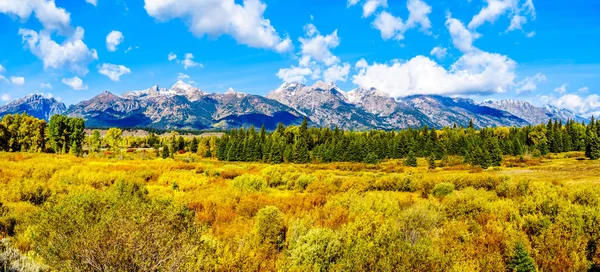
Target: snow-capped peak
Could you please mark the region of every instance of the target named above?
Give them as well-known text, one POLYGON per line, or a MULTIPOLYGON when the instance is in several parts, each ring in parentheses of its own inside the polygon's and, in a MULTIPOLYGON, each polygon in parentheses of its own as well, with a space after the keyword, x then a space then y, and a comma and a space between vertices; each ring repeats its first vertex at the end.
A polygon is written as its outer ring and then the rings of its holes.
POLYGON ((234 95, 238 97, 242 97, 246 95, 246 94, 239 92, 235 91, 234 89, 230 87, 224 94, 227 95, 234 95))

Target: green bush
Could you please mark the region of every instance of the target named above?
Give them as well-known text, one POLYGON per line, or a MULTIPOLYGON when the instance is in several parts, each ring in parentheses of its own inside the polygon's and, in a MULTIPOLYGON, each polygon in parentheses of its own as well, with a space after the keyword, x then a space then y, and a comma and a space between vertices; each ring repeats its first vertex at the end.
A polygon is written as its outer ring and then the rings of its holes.
POLYGON ((243 191, 261 191, 266 188, 267 184, 265 180, 260 176, 248 174, 244 174, 233 179, 232 186, 239 189, 243 191))
POLYGON ((434 196, 439 198, 444 197, 450 194, 454 191, 455 187, 454 184, 450 183, 445 182, 434 185, 436 186, 432 189, 432 193, 434 196))

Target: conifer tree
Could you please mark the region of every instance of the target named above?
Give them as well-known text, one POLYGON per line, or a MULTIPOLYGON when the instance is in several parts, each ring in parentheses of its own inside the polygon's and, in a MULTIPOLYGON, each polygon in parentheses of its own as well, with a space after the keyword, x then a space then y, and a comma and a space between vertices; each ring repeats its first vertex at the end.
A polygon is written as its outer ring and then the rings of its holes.
POLYGON ((169 148, 165 145, 163 145, 162 148, 162 158, 165 159, 169 157, 169 148))
POLYGON ((535 262, 533 258, 529 254, 524 246, 521 242, 518 242, 515 247, 515 252, 509 262, 508 266, 511 271, 522 272, 536 272, 535 262))
POLYGON ((428 168, 431 169, 436 169, 437 166, 436 165, 435 157, 432 152, 428 158, 428 168))
POLYGON ((405 166, 416 167, 417 167, 417 158, 415 152, 411 149, 408 154, 407 158, 405 159, 404 164, 405 166))

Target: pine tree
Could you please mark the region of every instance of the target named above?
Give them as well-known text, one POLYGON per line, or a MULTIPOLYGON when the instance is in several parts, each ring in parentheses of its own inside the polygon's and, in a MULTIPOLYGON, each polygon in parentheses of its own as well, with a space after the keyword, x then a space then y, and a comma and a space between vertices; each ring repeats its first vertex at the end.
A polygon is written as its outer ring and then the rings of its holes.
POLYGON ((198 150, 198 139, 195 137, 194 136, 190 143, 190 148, 189 148, 192 153, 196 153, 198 150))
POLYGON ((600 159, 600 139, 596 133, 592 132, 590 132, 587 138, 586 143, 586 151, 585 155, 592 160, 596 160, 600 159))
POLYGON ((366 163, 371 164, 377 164, 379 161, 379 157, 374 152, 370 152, 364 159, 363 161, 366 163))
POLYGON ((163 145, 162 148, 162 158, 165 159, 169 157, 169 148, 165 145, 163 145))
POLYGON ((436 169, 437 166, 436 165, 435 156, 432 152, 428 158, 428 165, 429 169, 436 169))
POLYGON ((411 149, 408 154, 407 158, 405 159, 404 164, 406 166, 415 167, 419 166, 417 164, 417 158, 415 152, 411 149))
POLYGON ((511 271, 522 272, 535 272, 536 270, 534 259, 530 255, 527 251, 524 245, 520 242, 518 242, 515 247, 515 252, 508 264, 508 266, 511 271))

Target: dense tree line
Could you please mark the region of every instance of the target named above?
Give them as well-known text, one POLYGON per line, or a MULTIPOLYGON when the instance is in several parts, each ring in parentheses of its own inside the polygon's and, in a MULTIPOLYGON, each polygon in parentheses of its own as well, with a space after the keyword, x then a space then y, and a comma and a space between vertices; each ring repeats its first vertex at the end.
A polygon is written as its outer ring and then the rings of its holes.
POLYGON ((248 129, 233 129, 218 140, 217 158, 226 161, 260 161, 272 163, 292 162, 296 163, 319 162, 375 162, 386 159, 406 159, 406 165, 416 165, 416 157, 429 157, 430 161, 444 159, 448 156, 463 156, 466 163, 486 167, 501 165, 503 155, 521 156, 527 153, 535 156, 572 151, 586 151, 586 156, 593 159, 600 159, 600 123, 592 119, 588 125, 569 120, 565 125, 561 121, 551 120, 545 125, 529 126, 520 128, 510 127, 484 128, 477 130, 472 127, 464 128, 453 126, 437 130, 426 126, 420 129, 410 129, 399 131, 385 131, 375 130, 363 132, 344 131, 337 128, 309 128, 306 119, 299 128, 295 126, 285 127, 280 124, 274 132, 268 134, 263 127, 259 132, 252 127, 248 129))
POLYGON ((81 155, 83 151, 83 142, 85 138, 84 128, 85 129, 84 119, 79 118, 71 118, 60 115, 53 115, 49 123, 23 113, 24 114, 5 115, 0 123, 0 151, 17 152, 42 152, 69 153, 81 155))

